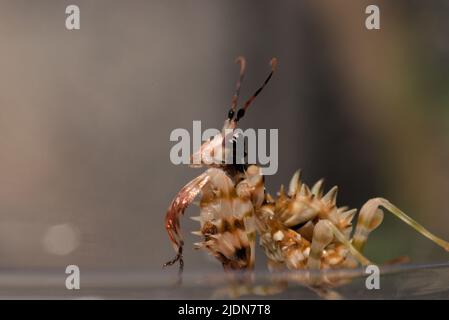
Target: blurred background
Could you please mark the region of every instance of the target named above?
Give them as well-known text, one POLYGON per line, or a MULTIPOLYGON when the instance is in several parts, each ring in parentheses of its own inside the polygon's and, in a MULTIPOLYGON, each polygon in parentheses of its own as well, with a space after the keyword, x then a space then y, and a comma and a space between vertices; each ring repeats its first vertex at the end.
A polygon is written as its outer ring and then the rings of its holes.
MULTIPOLYGON (((176 274, 176 267, 162 272, 161 265, 174 255, 164 228, 165 211, 178 190, 203 170, 173 165, 169 158, 171 130, 178 128, 192 129, 192 120, 202 120, 203 128, 220 128, 228 110, 238 72, 234 59, 241 54, 247 58, 247 74, 242 89, 242 100, 250 96, 269 71, 268 61, 274 56, 279 60, 278 71, 241 123, 242 128, 279 129, 279 167, 277 175, 266 178, 267 191, 275 193, 299 167, 307 184, 325 176, 327 186, 340 185, 339 204, 359 208, 369 198, 382 195, 441 237, 449 239, 449 80, 449 1, 391 1, 257 0, 120 1, 116 0, 76 1, 12 1, 0 0, 0 269, 19 271, 64 269, 69 264, 96 270, 143 270, 176 274), (81 31, 67 31, 65 27, 65 7, 76 3, 81 9, 81 31), (381 12, 381 30, 365 30, 365 8, 370 4, 379 5, 381 12)), ((365 253, 378 263, 407 254, 416 264, 448 261, 447 253, 387 213, 384 224, 372 234, 365 253)), ((185 271, 219 271, 222 267, 204 253, 193 250, 195 223, 184 218, 183 229, 186 238, 185 271)), ((264 258, 259 252, 258 269, 265 270, 264 258)), ((196 215, 197 207, 187 209, 186 215, 196 215)))

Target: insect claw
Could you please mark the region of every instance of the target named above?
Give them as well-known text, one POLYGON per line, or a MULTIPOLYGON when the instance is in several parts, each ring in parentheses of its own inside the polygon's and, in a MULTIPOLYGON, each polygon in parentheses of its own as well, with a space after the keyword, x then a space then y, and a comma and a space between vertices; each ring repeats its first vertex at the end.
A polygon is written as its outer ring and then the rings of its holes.
POLYGON ((182 274, 184 266, 183 255, 183 248, 184 247, 180 246, 177 254, 173 259, 163 264, 163 268, 170 266, 176 263, 177 262, 179 262, 179 274, 182 274))
POLYGON ((200 231, 192 231, 191 233, 194 235, 199 236, 203 236, 203 233, 200 231))

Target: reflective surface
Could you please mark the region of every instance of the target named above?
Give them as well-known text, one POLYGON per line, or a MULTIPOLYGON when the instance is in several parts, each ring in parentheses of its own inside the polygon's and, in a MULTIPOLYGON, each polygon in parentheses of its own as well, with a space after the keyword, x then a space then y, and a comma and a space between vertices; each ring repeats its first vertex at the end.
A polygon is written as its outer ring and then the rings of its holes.
POLYGON ((2 270, 0 276, 0 298, 5 299, 21 298, 26 299, 48 299, 52 298, 69 299, 226 299, 230 298, 253 299, 399 299, 449 299, 449 263, 429 265, 410 265, 381 268, 380 290, 368 290, 365 285, 366 277, 362 269, 312 273, 303 272, 279 274, 227 275, 220 273, 203 274, 197 273, 184 274, 182 284, 178 284, 176 278, 168 272, 152 273, 141 270, 113 271, 97 270, 81 271, 81 290, 68 290, 65 286, 66 276, 65 272, 39 271, 31 272, 2 270), (315 284, 331 279, 340 283, 333 288, 311 285, 310 279, 315 279, 315 284), (264 289, 272 292, 266 295, 260 295, 264 289))

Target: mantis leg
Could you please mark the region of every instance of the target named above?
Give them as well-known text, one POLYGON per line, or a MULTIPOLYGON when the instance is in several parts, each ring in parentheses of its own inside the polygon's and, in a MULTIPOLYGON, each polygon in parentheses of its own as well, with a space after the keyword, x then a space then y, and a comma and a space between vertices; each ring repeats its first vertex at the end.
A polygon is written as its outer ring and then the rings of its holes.
POLYGON ((449 251, 449 243, 431 233, 420 224, 411 218, 387 200, 382 198, 375 198, 367 201, 361 209, 360 212, 352 243, 358 251, 362 252, 371 231, 372 231, 381 223, 383 216, 382 210, 378 208, 382 206, 394 215, 413 228, 418 232, 447 251, 449 251))
POLYGON ((185 210, 200 192, 205 185, 210 179, 207 171, 191 181, 182 188, 172 202, 168 209, 165 220, 166 229, 173 246, 177 253, 175 258, 165 263, 164 266, 169 266, 179 262, 180 268, 180 273, 182 272, 184 263, 182 255, 184 242, 180 230, 180 218, 184 213, 185 210))
POLYGON ((320 269, 321 263, 321 258, 323 251, 327 245, 331 243, 334 238, 345 246, 356 260, 363 265, 367 265, 371 262, 361 254, 351 243, 346 237, 331 221, 327 220, 320 220, 315 226, 313 233, 313 236, 311 244, 311 248, 308 260, 308 266, 307 264, 309 270, 316 269, 320 269))

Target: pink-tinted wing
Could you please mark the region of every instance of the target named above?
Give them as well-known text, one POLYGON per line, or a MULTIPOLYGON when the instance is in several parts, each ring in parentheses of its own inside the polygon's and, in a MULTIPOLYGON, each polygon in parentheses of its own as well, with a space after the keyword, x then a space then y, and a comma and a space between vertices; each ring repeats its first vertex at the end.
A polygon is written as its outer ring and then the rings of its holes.
POLYGON ((174 247, 175 251, 179 252, 181 247, 183 246, 183 241, 182 236, 180 233, 180 218, 184 213, 185 210, 191 203, 209 180, 209 176, 207 171, 202 174, 196 178, 192 180, 181 189, 176 196, 170 205, 167 212, 165 222, 166 229, 168 233, 170 239, 174 247))

